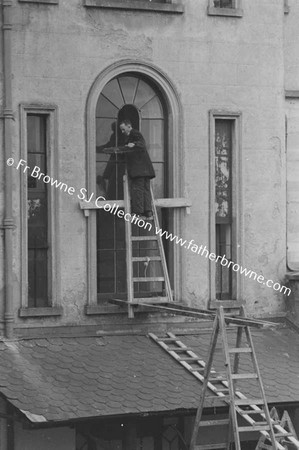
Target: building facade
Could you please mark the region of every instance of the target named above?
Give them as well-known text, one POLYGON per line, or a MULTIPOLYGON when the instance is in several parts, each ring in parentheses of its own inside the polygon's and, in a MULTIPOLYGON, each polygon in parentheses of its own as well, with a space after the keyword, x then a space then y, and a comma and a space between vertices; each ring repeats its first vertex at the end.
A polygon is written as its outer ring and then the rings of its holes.
MULTIPOLYGON (((10 390, 3 392, 1 449, 78 449, 180 448, 188 442, 196 404, 190 393, 194 386, 190 380, 182 407, 175 405, 176 416, 168 401, 185 379, 185 374, 178 374, 164 404, 139 405, 125 396, 118 406, 81 412, 70 400, 69 410, 59 414, 54 407, 67 398, 61 385, 45 411, 49 386, 87 355, 109 366, 115 347, 137 364, 132 348, 136 345, 142 355, 147 351, 145 342, 130 341, 130 337, 168 323, 190 332, 196 330, 196 323, 136 309, 135 319, 128 319, 126 309, 112 303, 112 299, 126 299, 125 221, 97 207, 97 199, 118 200, 123 198, 124 163, 121 157, 113 160, 102 149, 121 144, 119 121, 129 119, 145 138, 156 174, 152 184, 155 198, 183 198, 192 207, 159 208, 160 226, 164 233, 165 252, 175 301, 191 307, 208 309, 218 301, 234 300, 244 303, 248 314, 261 317, 282 316, 289 304, 293 304, 292 319, 296 323, 296 301, 298 295, 299 245, 299 59, 298 6, 296 0, 101 0, 2 0, 2 53, 1 66, 2 104, 1 213, 2 230, 1 251, 0 327, 3 338, 3 352, 18 365, 23 354, 28 372, 16 378, 18 386, 35 379, 41 399, 34 401, 35 411, 24 410, 24 392, 19 391, 17 403, 10 404, 10 390), (45 338, 45 355, 61 350, 67 362, 68 351, 76 353, 76 348, 70 345, 71 338, 78 339, 78 355, 45 385, 44 373, 34 363, 45 338)), ((289 392, 285 397, 270 396, 273 404, 287 404, 296 423, 298 399, 289 392)), ((138 284, 138 295, 143 296, 164 291, 161 281, 138 284)), ((149 245, 134 249, 139 256, 156 251, 149 245)), ((45 362, 51 373, 59 362, 47 356, 45 362)), ((298 337, 285 334, 282 339, 285 348, 298 337)), ((159 274, 159 268, 154 265, 149 269, 151 276, 159 274)), ((105 377, 101 376, 93 387, 99 389, 105 377)), ((127 367, 123 365, 110 367, 112 372, 127 367)), ((139 276, 145 271, 141 262, 137 269, 139 276)), ((84 369, 91 375, 87 358, 84 369)), ((160 356, 152 353, 153 364, 160 356)), ((139 377, 147 377, 140 368, 139 377)))

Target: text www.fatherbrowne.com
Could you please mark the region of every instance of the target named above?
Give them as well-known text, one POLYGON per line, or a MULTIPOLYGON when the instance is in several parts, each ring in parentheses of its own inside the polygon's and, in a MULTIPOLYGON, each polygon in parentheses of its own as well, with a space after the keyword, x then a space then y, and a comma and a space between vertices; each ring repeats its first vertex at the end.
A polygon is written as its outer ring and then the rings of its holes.
POLYGON ((205 257, 212 261, 216 263, 220 263, 224 267, 231 268, 234 272, 238 272, 248 278, 252 278, 259 283, 289 296, 291 293, 291 289, 276 282, 270 279, 265 279, 264 275, 259 275, 255 272, 244 267, 226 258, 226 255, 217 255, 208 251, 207 247, 202 245, 198 246, 193 239, 189 241, 167 232, 168 231, 156 228, 156 234, 158 234, 162 237, 175 243, 180 246, 190 250, 195 253, 205 257))
MULTIPOLYGON (((259 283, 289 296, 291 293, 291 289, 278 283, 270 279, 265 279, 263 275, 259 275, 255 272, 246 268, 226 258, 226 255, 217 255, 208 251, 207 247, 202 245, 198 246, 193 240, 184 240, 178 236, 156 227, 155 233, 165 239, 175 243, 180 246, 197 254, 203 256, 216 263, 220 263, 224 267, 231 268, 234 272, 238 272, 248 278, 252 278, 259 283)), ((96 207, 101 208, 108 212, 149 231, 152 229, 152 223, 145 221, 135 214, 132 215, 122 210, 115 203, 113 206, 109 203, 102 205, 106 200, 103 196, 96 197, 93 192, 87 199, 87 189, 81 188, 77 194, 77 199, 90 203, 93 197, 96 207)), ((63 191, 71 196, 76 195, 77 190, 73 187, 54 179, 47 174, 41 172, 41 170, 37 165, 32 169, 28 166, 26 160, 20 159, 15 167, 17 170, 21 169, 23 173, 28 173, 31 177, 36 178, 56 189, 63 191)), ((6 162, 8 166, 14 166, 15 162, 14 158, 8 158, 6 162)))

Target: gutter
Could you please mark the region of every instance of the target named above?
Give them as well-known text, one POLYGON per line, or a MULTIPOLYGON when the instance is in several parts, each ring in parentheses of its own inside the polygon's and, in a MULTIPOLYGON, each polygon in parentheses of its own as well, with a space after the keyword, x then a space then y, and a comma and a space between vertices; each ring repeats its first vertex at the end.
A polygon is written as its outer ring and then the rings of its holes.
POLYGON ((2 0, 2 10, 3 24, 2 28, 3 44, 3 55, 2 59, 4 76, 3 80, 4 88, 4 106, 3 110, 4 128, 3 132, 4 154, 4 184, 5 196, 4 194, 5 204, 4 217, 2 227, 4 230, 4 254, 5 286, 5 299, 4 314, 5 336, 10 340, 13 336, 13 325, 14 321, 13 306, 13 228, 15 228, 12 211, 12 173, 11 169, 6 163, 7 159, 12 156, 12 120, 14 120, 12 109, 11 62, 11 32, 12 28, 11 17, 11 12, 12 0, 2 0))

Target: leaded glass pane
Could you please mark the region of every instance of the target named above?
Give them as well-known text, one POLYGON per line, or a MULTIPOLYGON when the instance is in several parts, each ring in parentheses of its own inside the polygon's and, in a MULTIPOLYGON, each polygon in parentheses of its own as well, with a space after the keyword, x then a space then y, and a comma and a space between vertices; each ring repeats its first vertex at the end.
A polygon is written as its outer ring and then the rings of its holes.
POLYGON ((137 78, 130 76, 119 77, 119 82, 121 89, 122 94, 126 104, 133 104, 136 92, 138 82, 138 78, 137 78))
MULTIPOLYGON (((28 243, 28 307, 39 307, 48 305, 48 204, 47 185, 42 181, 28 175, 27 191, 28 243)), ((43 173, 47 173, 46 134, 46 117, 35 115, 27 115, 27 142, 28 162, 30 167, 38 166, 43 173)))
POLYGON ((215 129, 215 168, 216 200, 216 217, 218 221, 225 222, 229 221, 232 213, 231 194, 231 176, 232 154, 232 122, 228 120, 216 120, 215 129))

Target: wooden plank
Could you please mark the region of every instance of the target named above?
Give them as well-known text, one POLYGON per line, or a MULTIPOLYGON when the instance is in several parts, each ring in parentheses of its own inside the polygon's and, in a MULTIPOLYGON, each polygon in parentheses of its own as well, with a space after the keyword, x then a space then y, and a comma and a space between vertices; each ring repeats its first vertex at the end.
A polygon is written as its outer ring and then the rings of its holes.
POLYGON ((238 405, 264 405, 265 403, 263 399, 255 399, 245 398, 241 398, 239 399, 235 399, 235 404, 238 405))
POLYGON ((147 304, 145 303, 152 304, 161 304, 168 303, 169 301, 168 297, 149 297, 147 298, 134 298, 132 302, 135 305, 139 305, 140 303, 147 304))
POLYGON ((157 240, 157 236, 156 235, 153 235, 149 236, 132 236, 131 239, 133 241, 153 241, 157 240))
POLYGON ((236 379, 234 380, 241 379, 257 379, 258 377, 259 376, 255 373, 245 373, 243 374, 232 374, 231 376, 233 380, 236 379))
MULTIPOLYGON (((183 198, 161 198, 156 200, 155 198, 154 203, 156 207, 167 208, 184 208, 191 207, 192 205, 191 201, 187 199, 183 198)), ((91 202, 81 201, 79 203, 80 209, 85 210, 89 210, 100 209, 107 205, 123 208, 125 205, 125 200, 99 200, 97 201, 89 201, 91 202)))
POLYGON ((150 257, 146 256, 144 257, 133 257, 132 260, 134 262, 138 262, 155 261, 161 261, 161 257, 159 256, 152 256, 150 257))
POLYGON ((237 348, 231 348, 228 350, 230 354, 231 353, 251 353, 252 351, 252 349, 248 347, 241 348, 239 347, 237 348))
POLYGON ((227 418, 228 419, 211 420, 203 420, 200 424, 199 426, 201 427, 214 426, 219 426, 228 425, 229 423, 229 419, 227 418))
POLYGON ((133 282, 148 282, 157 281, 162 282, 164 281, 164 277, 133 277, 133 282))
POLYGON ((227 448, 227 444, 225 443, 218 443, 216 444, 211 444, 195 445, 194 450, 214 450, 225 449, 227 448))
POLYGON ((261 431, 268 431, 270 430, 270 426, 268 425, 260 425, 262 426, 257 425, 254 425, 250 426, 238 427, 238 431, 241 432, 261 431))

